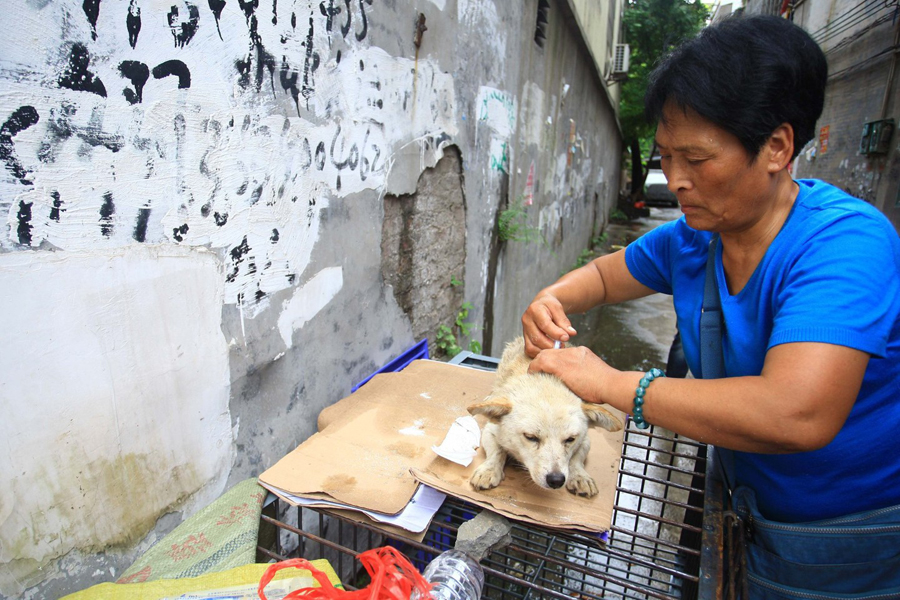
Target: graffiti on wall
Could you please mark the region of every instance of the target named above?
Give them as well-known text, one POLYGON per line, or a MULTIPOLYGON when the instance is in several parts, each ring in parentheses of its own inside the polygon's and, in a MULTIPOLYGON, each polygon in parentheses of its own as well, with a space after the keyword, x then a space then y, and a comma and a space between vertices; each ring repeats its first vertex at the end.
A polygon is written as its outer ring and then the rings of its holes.
POLYGON ((516 99, 508 93, 490 87, 482 86, 476 99, 477 121, 477 126, 486 125, 490 133, 490 166, 492 170, 509 173, 512 147, 510 141, 515 133, 516 125, 516 99))
POLYGON ((397 58, 371 44, 372 22, 380 16, 378 0, 260 3, 255 0, 153 1, 70 0, 38 7, 30 0, 18 0, 4 11, 21 16, 22 28, 0 42, 6 92, 0 100, 0 159, 7 175, 0 182, 0 209, 7 214, 8 234, 0 239, 0 250, 31 248, 86 250, 142 244, 170 244, 210 247, 224 260, 225 303, 263 307, 268 294, 293 285, 303 272, 318 236, 320 212, 336 199, 384 186, 395 147, 408 142, 447 144, 455 133, 455 96, 452 78, 430 60, 397 58), (38 33, 61 30, 62 38, 38 33), (34 39, 46 40, 36 49, 34 39))

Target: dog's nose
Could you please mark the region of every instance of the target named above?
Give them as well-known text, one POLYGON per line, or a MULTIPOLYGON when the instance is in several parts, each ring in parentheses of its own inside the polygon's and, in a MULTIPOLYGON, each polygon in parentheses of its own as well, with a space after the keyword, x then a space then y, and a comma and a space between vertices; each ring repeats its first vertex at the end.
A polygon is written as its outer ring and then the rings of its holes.
POLYGON ((564 474, 557 472, 547 474, 546 479, 546 483, 550 488, 557 489, 561 487, 565 484, 566 478, 564 474))

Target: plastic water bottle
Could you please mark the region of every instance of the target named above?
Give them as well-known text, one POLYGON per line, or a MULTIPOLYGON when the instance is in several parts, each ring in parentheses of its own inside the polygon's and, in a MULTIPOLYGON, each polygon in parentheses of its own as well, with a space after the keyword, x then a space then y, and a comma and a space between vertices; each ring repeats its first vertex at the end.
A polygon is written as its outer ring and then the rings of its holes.
MULTIPOLYGON (((435 600, 478 600, 481 596, 484 580, 484 575, 481 565, 464 553, 458 550, 448 550, 439 555, 430 562, 423 573, 423 577, 432 584, 431 597, 435 600)), ((419 600, 418 592, 413 592, 411 600, 419 600)))

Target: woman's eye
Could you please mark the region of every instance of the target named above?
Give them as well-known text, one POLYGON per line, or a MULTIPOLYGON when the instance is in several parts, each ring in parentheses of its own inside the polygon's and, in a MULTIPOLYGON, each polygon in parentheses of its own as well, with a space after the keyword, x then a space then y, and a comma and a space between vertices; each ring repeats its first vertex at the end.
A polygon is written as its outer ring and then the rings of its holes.
POLYGON ((688 163, 692 165, 697 165, 703 163, 707 159, 688 159, 688 163))
POLYGON ((539 438, 537 436, 530 434, 523 434, 526 440, 536 443, 539 442, 539 438))

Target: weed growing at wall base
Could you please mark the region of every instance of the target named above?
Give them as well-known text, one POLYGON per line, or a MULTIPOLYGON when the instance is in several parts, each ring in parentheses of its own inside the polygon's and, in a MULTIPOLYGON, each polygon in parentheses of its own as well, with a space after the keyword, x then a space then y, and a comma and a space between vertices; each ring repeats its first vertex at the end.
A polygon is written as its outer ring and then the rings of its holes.
MULTIPOLYGON (((438 350, 449 358, 452 358, 461 352, 460 340, 470 337, 471 332, 478 329, 474 324, 465 321, 468 317, 469 312, 473 307, 471 303, 465 302, 461 307, 452 326, 446 325, 440 325, 436 333, 435 340, 435 345, 438 350), (458 341, 457 335, 457 331, 460 337, 458 341)), ((473 339, 469 339, 468 350, 474 353, 480 353, 482 349, 481 344, 473 339)))

